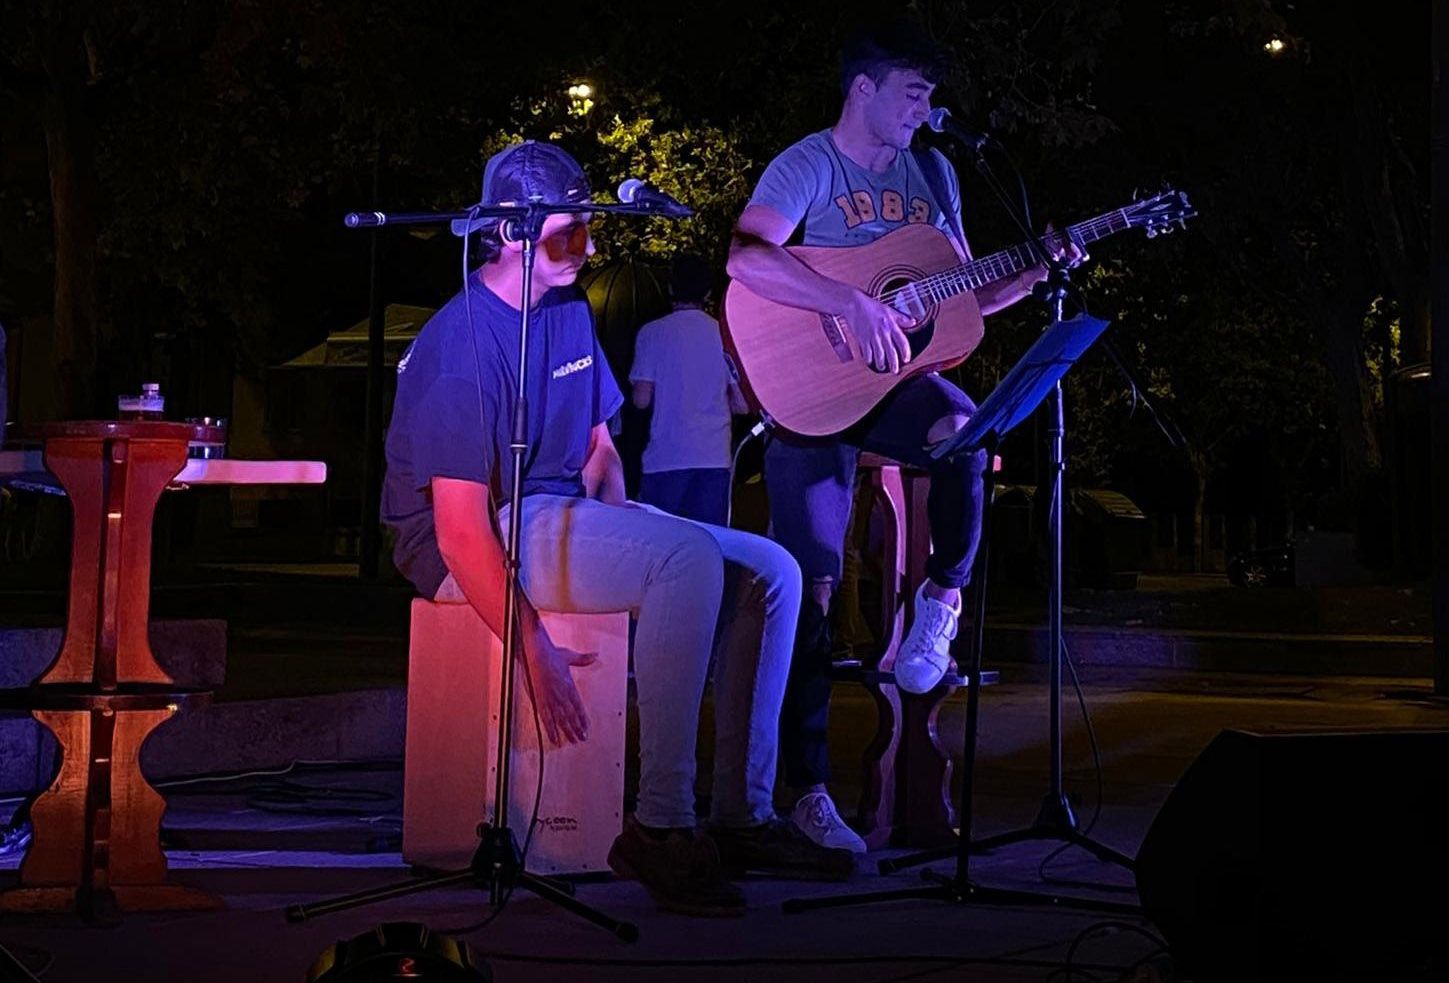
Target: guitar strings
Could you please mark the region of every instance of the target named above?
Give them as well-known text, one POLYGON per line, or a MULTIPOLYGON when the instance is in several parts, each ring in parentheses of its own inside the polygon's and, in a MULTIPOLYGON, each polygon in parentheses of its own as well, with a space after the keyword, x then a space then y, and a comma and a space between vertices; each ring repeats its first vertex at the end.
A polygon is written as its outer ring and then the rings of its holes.
MULTIPOLYGON (((940 302, 966 289, 973 289, 993 280, 998 279, 1015 269, 1022 269, 1033 254, 1029 249, 1024 257, 1020 246, 1014 246, 994 254, 922 278, 882 294, 878 299, 887 305, 901 298, 908 292, 915 294, 917 301, 922 290, 933 302, 940 302)), ((1080 238, 1096 239, 1117 229, 1113 220, 1119 215, 1123 222, 1122 229, 1130 225, 1124 209, 1118 209, 1045 237, 1055 243, 1065 241, 1074 233, 1080 238)))
MULTIPOLYGON (((931 301, 939 303, 966 289, 974 289, 1024 267, 1035 255, 1029 243, 1023 256, 1023 246, 1014 246, 982 258, 912 281, 880 295, 877 299, 889 306, 909 292, 918 305, 923 292, 931 301)), ((1131 226, 1131 220, 1124 207, 1045 236, 1042 240, 1057 243, 1075 240, 1092 241, 1131 226)), ((842 315, 828 315, 839 328, 845 320, 842 315)))

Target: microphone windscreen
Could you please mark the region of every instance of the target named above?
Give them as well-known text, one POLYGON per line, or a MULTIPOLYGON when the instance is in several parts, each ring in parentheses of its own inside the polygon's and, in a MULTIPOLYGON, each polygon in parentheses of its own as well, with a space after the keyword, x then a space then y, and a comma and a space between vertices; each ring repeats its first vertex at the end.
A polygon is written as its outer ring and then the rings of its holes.
POLYGON ((645 182, 637 178, 628 178, 620 184, 617 191, 617 196, 620 202, 627 204, 634 203, 639 190, 645 187, 645 182))

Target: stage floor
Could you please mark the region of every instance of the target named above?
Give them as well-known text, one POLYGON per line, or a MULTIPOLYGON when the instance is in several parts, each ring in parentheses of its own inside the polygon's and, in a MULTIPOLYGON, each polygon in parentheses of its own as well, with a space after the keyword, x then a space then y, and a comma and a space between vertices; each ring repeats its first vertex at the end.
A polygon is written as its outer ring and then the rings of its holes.
MULTIPOLYGON (((7 917, 0 924, 0 941, 49 983, 105 981, 302 981, 316 956, 332 944, 386 921, 419 921, 437 930, 465 927, 489 913, 480 892, 470 888, 441 889, 293 925, 283 919, 284 908, 409 878, 398 853, 401 771, 396 761, 344 768, 319 766, 237 780, 168 786, 165 841, 175 880, 222 895, 226 911, 126 916, 115 926, 87 926, 72 916, 7 917)), ((956 907, 920 900, 784 915, 779 904, 786 898, 919 885, 916 871, 878 876, 872 858, 851 883, 839 885, 753 880, 744 884, 751 909, 743 919, 693 919, 658 913, 638 884, 607 881, 582 884, 579 898, 641 928, 634 946, 522 892, 488 928, 462 934, 504 981, 826 981, 1057 980, 1075 942, 1075 966, 1110 981, 1154 950, 1144 919, 1119 919, 1127 926, 1091 932, 1112 917, 1071 909, 956 907)), ((1449 708, 1428 698, 1427 681, 1153 672, 1087 672, 1086 691, 1102 752, 1105 804, 1093 836, 1132 856, 1177 777, 1223 727, 1446 727, 1449 708)), ((1045 687, 1023 679, 987 691, 984 704, 977 834, 984 835, 1028 823, 1035 815, 1045 785, 1045 687)), ((1043 888, 1038 866, 1050 845, 1021 845, 972 861, 977 881, 993 887, 1043 888)), ((1108 885, 1088 895, 1112 902, 1133 902, 1131 876, 1072 851, 1050 865, 1052 877, 1108 885)), ((1091 756, 1074 705, 1068 704, 1067 776, 1085 822, 1097 798, 1091 756)), ((960 746, 959 716, 943 714, 942 737, 947 746, 960 746)), ((14 883, 18 854, 0 855, 0 887, 14 883)), ((837 706, 843 724, 863 709, 837 706)))
MULTIPOLYGON (((167 852, 175 880, 222 895, 226 911, 126 916, 115 926, 87 926, 71 916, 8 918, 0 929, 0 940, 48 983, 109 980, 302 981, 311 962, 332 943, 387 921, 421 921, 437 931, 465 927, 489 914, 482 891, 454 886, 289 925, 284 908, 410 878, 397 850, 401 775, 394 765, 361 770, 309 769, 285 777, 205 784, 168 789, 167 852), (300 788, 319 789, 315 800, 282 808, 377 807, 371 814, 351 818, 270 812, 287 799, 310 798, 300 788), (322 789, 340 790, 345 799, 325 798, 322 789)), ((740 919, 696 919, 660 913, 637 883, 594 880, 578 885, 578 897, 617 918, 638 923, 642 938, 632 946, 521 891, 487 929, 461 933, 504 983, 511 980, 732 980, 787 981, 935 979, 1040 980, 1063 961, 1074 940, 1109 916, 1065 910, 959 907, 917 900, 783 915, 783 899, 919 885, 918 871, 877 876, 873 861, 900 851, 873 854, 851 883, 839 884, 746 880, 749 912, 740 919)), ((1127 929, 1094 934, 1077 947, 1076 966, 1112 977, 1153 950, 1151 941, 1127 929)), ((1041 885, 1036 869, 1048 846, 1023 846, 972 862, 983 884, 1027 888, 1041 885)), ((1118 889, 1077 893, 1110 901, 1132 901, 1131 876, 1090 860, 1066 854, 1051 866, 1053 876, 1115 884, 1118 889)), ((1107 810, 1098 830, 1114 845, 1131 851, 1151 812, 1107 810)), ((983 811, 1014 813, 1025 803, 983 802, 983 811)), ((13 870, 19 858, 9 855, 2 866, 13 870)), ((1147 921, 1127 919, 1150 932, 1147 921)))

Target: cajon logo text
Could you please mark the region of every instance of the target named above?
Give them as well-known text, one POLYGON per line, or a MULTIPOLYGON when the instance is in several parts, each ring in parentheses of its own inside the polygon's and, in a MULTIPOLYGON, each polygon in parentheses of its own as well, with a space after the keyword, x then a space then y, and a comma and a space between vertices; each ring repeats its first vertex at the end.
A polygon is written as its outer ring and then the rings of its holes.
POLYGON ((571 816, 554 816, 550 817, 540 817, 537 822, 544 831, 556 833, 563 832, 577 832, 579 828, 578 820, 571 816))

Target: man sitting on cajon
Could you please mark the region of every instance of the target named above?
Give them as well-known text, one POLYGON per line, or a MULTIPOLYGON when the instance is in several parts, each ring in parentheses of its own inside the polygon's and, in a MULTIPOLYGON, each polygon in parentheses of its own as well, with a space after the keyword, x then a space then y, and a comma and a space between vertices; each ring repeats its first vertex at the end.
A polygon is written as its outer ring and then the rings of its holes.
MULTIPOLYGON (((573 281, 593 250, 586 214, 549 216, 535 253, 527 359, 529 453, 520 504, 506 501, 512 478, 511 438, 522 282, 522 246, 508 222, 482 229, 483 265, 423 329, 398 366, 397 394, 388 436, 383 518, 396 533, 395 563, 426 598, 468 601, 495 634, 503 636, 506 572, 504 548, 488 515, 492 504, 504 525, 509 507, 522 507, 520 635, 523 661, 548 738, 558 744, 586 740, 590 722, 569 670, 589 657, 557 647, 538 623, 537 609, 571 612, 635 611, 638 618, 634 647, 641 753, 638 805, 608 855, 616 874, 639 879, 662 906, 694 914, 728 914, 743 911, 743 895, 725 876, 750 870, 812 878, 849 875, 853 861, 848 851, 820 848, 775 814, 773 804, 778 722, 800 601, 799 567, 783 549, 763 537, 677 518, 625 500, 622 465, 606 425, 623 400, 594 334, 590 308, 573 281), (715 670, 716 761, 709 831, 698 830, 694 810, 695 742, 701 701, 723 602, 728 598, 724 620, 733 621, 737 605, 761 605, 764 636, 748 645, 720 645, 715 670)), ((589 184, 578 164, 558 147, 530 141, 510 147, 487 162, 482 186, 485 204, 588 202, 589 184)))

